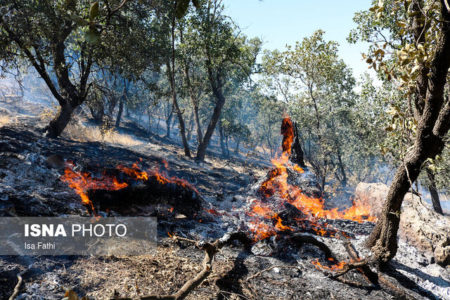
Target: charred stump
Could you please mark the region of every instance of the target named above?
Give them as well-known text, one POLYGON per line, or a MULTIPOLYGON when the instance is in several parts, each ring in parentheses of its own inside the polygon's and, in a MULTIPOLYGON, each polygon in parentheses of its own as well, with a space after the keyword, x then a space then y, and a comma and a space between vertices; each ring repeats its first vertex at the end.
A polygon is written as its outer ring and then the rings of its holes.
POLYGON ((304 160, 304 153, 300 143, 299 137, 299 133, 297 124, 295 121, 294 126, 294 140, 292 145, 292 149, 290 159, 291 162, 296 164, 305 169, 306 167, 304 160))

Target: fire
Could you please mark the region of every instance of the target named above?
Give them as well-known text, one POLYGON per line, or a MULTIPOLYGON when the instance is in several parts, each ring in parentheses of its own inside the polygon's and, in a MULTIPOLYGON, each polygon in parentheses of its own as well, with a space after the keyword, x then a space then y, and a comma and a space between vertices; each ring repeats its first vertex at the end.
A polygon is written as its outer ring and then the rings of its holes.
POLYGON ((254 199, 253 203, 247 215, 254 218, 253 223, 263 223, 265 219, 273 219, 274 225, 272 226, 259 224, 250 226, 250 230, 253 231, 255 240, 259 240, 276 234, 276 231, 281 231, 292 230, 291 227, 283 225, 281 219, 273 210, 274 206, 282 207, 284 202, 291 204, 300 211, 305 214, 305 218, 293 221, 309 221, 309 228, 315 231, 315 233, 322 236, 326 235, 333 236, 336 232, 327 228, 327 224, 319 224, 319 219, 346 219, 359 222, 366 221, 376 221, 376 217, 370 215, 370 207, 365 206, 361 201, 355 201, 351 207, 341 212, 337 208, 326 210, 323 198, 316 198, 308 196, 298 187, 288 183, 289 172, 288 168, 298 173, 304 173, 304 170, 296 164, 292 164, 289 160, 294 134, 293 124, 290 118, 287 116, 282 120, 281 133, 283 135, 282 152, 280 156, 271 160, 275 168, 268 174, 268 179, 261 184, 259 190, 262 200, 266 200, 267 204, 262 201, 254 199), (277 200, 281 198, 281 203, 274 203, 273 199, 273 195, 277 195, 277 200))
POLYGON ((282 136, 283 134, 282 149, 283 153, 286 152, 289 156, 291 153, 291 146, 293 142, 294 136, 294 129, 293 124, 289 116, 285 116, 282 122, 281 131, 282 136))
POLYGON ((101 177, 97 178, 92 177, 90 173, 84 172, 78 172, 74 171, 74 166, 72 162, 68 162, 65 169, 64 174, 60 179, 64 182, 68 183, 69 187, 75 190, 75 192, 79 195, 81 199, 83 204, 88 206, 94 211, 93 205, 86 192, 91 189, 118 190, 123 189, 129 185, 126 183, 119 183, 115 177, 103 175, 101 177))
MULTIPOLYGON (((80 197, 83 204, 91 208, 92 212, 95 212, 94 206, 87 193, 90 190, 103 190, 116 191, 127 187, 130 184, 126 182, 119 182, 116 177, 103 174, 99 177, 95 177, 87 172, 79 172, 74 170, 74 164, 68 161, 64 173, 60 179, 68 184, 80 197)), ((127 167, 123 165, 119 165, 115 168, 133 180, 142 181, 147 181, 152 177, 160 183, 163 184, 174 184, 189 188, 198 193, 197 189, 184 179, 181 179, 174 176, 170 177, 164 172, 162 172, 157 168, 144 171, 140 169, 137 163, 133 163, 131 167, 127 167)), ((163 162, 165 169, 168 169, 168 163, 164 159, 163 162)), ((170 211, 173 212, 173 206, 170 211)))
POLYGON ((332 258, 328 258, 328 262, 329 261, 331 265, 324 265, 319 262, 318 259, 312 261, 312 264, 318 269, 325 269, 331 271, 337 271, 342 270, 347 263, 344 261, 340 261, 338 262, 332 258))
POLYGON ((141 171, 136 163, 133 163, 132 168, 129 168, 122 165, 118 165, 117 168, 117 169, 122 171, 124 173, 133 178, 135 178, 139 180, 148 180, 148 176, 147 172, 143 171, 141 171))

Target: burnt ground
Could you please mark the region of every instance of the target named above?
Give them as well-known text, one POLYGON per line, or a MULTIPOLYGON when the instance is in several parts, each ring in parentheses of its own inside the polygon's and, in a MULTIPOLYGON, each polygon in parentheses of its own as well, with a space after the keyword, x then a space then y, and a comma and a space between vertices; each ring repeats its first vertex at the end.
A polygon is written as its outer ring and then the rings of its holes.
MULTIPOLYGON (((148 215, 147 208, 158 212, 158 246, 145 256, 99 257, 71 256, 0 256, 0 299, 8 298, 17 282, 16 275, 20 272, 24 280, 17 299, 63 299, 65 289, 72 289, 80 295, 87 295, 96 299, 108 299, 116 295, 134 297, 150 294, 166 294, 174 292, 201 270, 202 252, 189 243, 176 241, 167 236, 167 232, 196 240, 211 240, 221 237, 225 232, 241 230, 245 221, 244 213, 252 189, 267 171, 267 163, 259 158, 221 159, 216 156, 201 164, 185 158, 178 144, 156 136, 147 139, 140 129, 129 126, 123 129, 135 134, 142 142, 137 145, 127 146, 96 142, 79 142, 65 138, 50 140, 42 136, 39 129, 42 125, 38 118, 19 116, 13 124, 7 124, 0 128, 0 216, 51 216, 88 214, 78 195, 60 180, 63 169, 48 164, 47 158, 56 154, 79 165, 92 169, 113 168, 119 164, 130 165, 138 161, 144 167, 155 167, 163 165, 165 159, 169 164, 169 175, 185 179, 197 188, 205 201, 219 212, 201 220, 193 220, 177 213, 169 213, 166 207, 131 207, 127 215, 148 215)), ((309 244, 287 245, 273 237, 254 245, 250 251, 246 251, 239 245, 223 248, 215 257, 212 274, 186 298, 195 299, 397 299, 396 295, 366 282, 358 271, 349 272, 343 278, 354 283, 349 285, 330 278, 312 264, 313 260, 324 261, 325 255, 318 247, 309 244)), ((450 299, 450 279, 449 270, 434 264, 431 258, 401 241, 399 252, 392 264, 393 270, 387 271, 387 276, 393 284, 406 289, 414 299, 450 299)), ((332 225, 354 235, 352 242, 362 255, 369 255, 362 245, 374 224, 336 220, 332 225)), ((330 247, 340 261, 349 258, 341 241, 335 238, 315 237, 330 247)))

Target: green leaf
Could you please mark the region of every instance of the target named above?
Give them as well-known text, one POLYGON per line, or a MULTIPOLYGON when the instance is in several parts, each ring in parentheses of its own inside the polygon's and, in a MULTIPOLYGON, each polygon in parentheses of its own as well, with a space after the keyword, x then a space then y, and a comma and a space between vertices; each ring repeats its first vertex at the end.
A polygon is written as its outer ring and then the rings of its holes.
POLYGON ((97 1, 93 3, 90 8, 90 12, 89 17, 91 21, 96 18, 99 14, 99 5, 98 1, 97 1))
POLYGON ((87 42, 94 44, 98 43, 100 39, 100 34, 95 28, 91 27, 90 27, 88 31, 85 34, 85 38, 87 42))
POLYGON ((89 21, 86 20, 76 15, 74 15, 70 14, 69 16, 71 20, 75 22, 78 26, 88 26, 90 24, 89 21))
POLYGON ((177 18, 181 18, 185 15, 187 11, 189 6, 190 0, 177 0, 176 3, 176 7, 175 14, 177 18))

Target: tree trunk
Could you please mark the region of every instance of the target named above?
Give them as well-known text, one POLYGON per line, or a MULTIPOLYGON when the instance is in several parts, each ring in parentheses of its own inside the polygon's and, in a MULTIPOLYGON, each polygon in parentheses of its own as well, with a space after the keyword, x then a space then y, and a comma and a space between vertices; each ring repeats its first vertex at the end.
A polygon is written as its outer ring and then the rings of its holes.
POLYGON ((429 192, 430 192, 431 200, 434 211, 442 215, 443 215, 443 211, 441 206, 440 203, 439 195, 436 186, 434 173, 428 168, 426 168, 426 172, 429 180, 430 182, 428 186, 429 192))
POLYGON ((239 148, 241 139, 239 138, 234 142, 236 142, 236 146, 234 151, 235 155, 239 155, 239 148))
POLYGON ((165 120, 166 124, 166 138, 170 138, 171 136, 171 127, 173 112, 171 112, 168 118, 165 120))
POLYGON ((121 119, 123 111, 124 101, 121 97, 119 104, 119 107, 116 119, 115 126, 117 129, 120 125, 121 119))
POLYGON ((229 137, 227 137, 229 136, 225 137, 225 144, 226 156, 227 158, 230 157, 229 145, 228 141, 229 143, 229 137))
POLYGON ((341 183, 343 187, 346 187, 347 183, 347 178, 344 165, 342 159, 340 149, 341 148, 337 147, 337 151, 338 165, 340 172, 342 176, 342 178, 341 183))
POLYGON ((63 131, 69 122, 70 120, 75 107, 73 107, 68 103, 64 104, 66 105, 61 105, 60 110, 53 120, 52 120, 46 128, 47 136, 51 138, 57 138, 63 131))
POLYGON ((219 137, 219 141, 223 157, 227 157, 227 154, 225 146, 223 130, 221 123, 220 121, 218 125, 219 137))
POLYGON ((191 157, 189 146, 186 136, 186 132, 184 119, 177 100, 177 96, 175 82, 175 29, 176 21, 175 14, 173 14, 172 19, 171 33, 172 45, 172 51, 171 62, 167 62, 168 73, 169 77, 172 95, 173 104, 178 118, 179 124, 180 133, 184 150, 185 156, 191 157))
POLYGON ((193 128, 194 126, 193 113, 192 113, 190 118, 189 119, 189 124, 187 128, 187 140, 190 141, 191 141, 193 128))
POLYGON ((159 115, 155 121, 156 121, 156 135, 158 135, 159 137, 160 124, 161 119, 160 118, 159 115))
POLYGON ((382 263, 386 263, 394 257, 397 251, 397 233, 399 226, 401 205, 405 195, 420 173, 422 165, 427 159, 432 158, 441 153, 445 146, 444 139, 450 128, 450 100, 444 101, 444 88, 446 84, 450 61, 450 13, 441 2, 442 26, 441 35, 437 45, 435 54, 431 63, 430 74, 423 80, 427 80, 427 88, 426 97, 423 109, 419 117, 416 136, 413 148, 407 153, 402 164, 397 170, 393 181, 390 187, 383 211, 367 242, 378 260, 382 263))
POLYGON ((197 135, 197 140, 199 145, 202 141, 203 134, 202 132, 201 125, 199 117, 199 110, 198 105, 194 105, 194 117, 196 125, 197 135))
POLYGON ((127 98, 128 91, 129 85, 128 80, 124 79, 124 85, 123 94, 121 98, 120 99, 119 108, 116 120, 115 127, 119 128, 120 124, 123 111, 124 103, 126 102, 127 98))
POLYGON ((382 214, 370 236, 367 243, 372 249, 374 253, 381 262, 387 262, 395 256, 397 251, 397 235, 400 219, 400 210, 404 197, 410 188, 412 183, 416 180, 420 173, 422 164, 429 158, 433 158, 442 151, 444 144, 442 140, 421 130, 421 132, 417 137, 415 146, 407 155, 404 161, 404 165, 402 165, 397 169, 396 174, 389 190, 382 214))
POLYGON ((150 107, 147 108, 148 124, 148 132, 151 133, 152 131, 152 123, 151 112, 150 107))
POLYGON ((300 143, 298 128, 297 123, 294 123, 294 141, 292 145, 292 152, 290 158, 291 161, 296 164, 303 168, 307 168, 306 167, 304 160, 304 153, 300 143))
POLYGON ((197 153, 196 160, 200 161, 204 161, 206 150, 208 146, 213 133, 217 123, 220 117, 221 111, 225 103, 225 98, 220 88, 213 88, 213 93, 217 100, 212 116, 208 125, 206 133, 198 147, 197 153))

